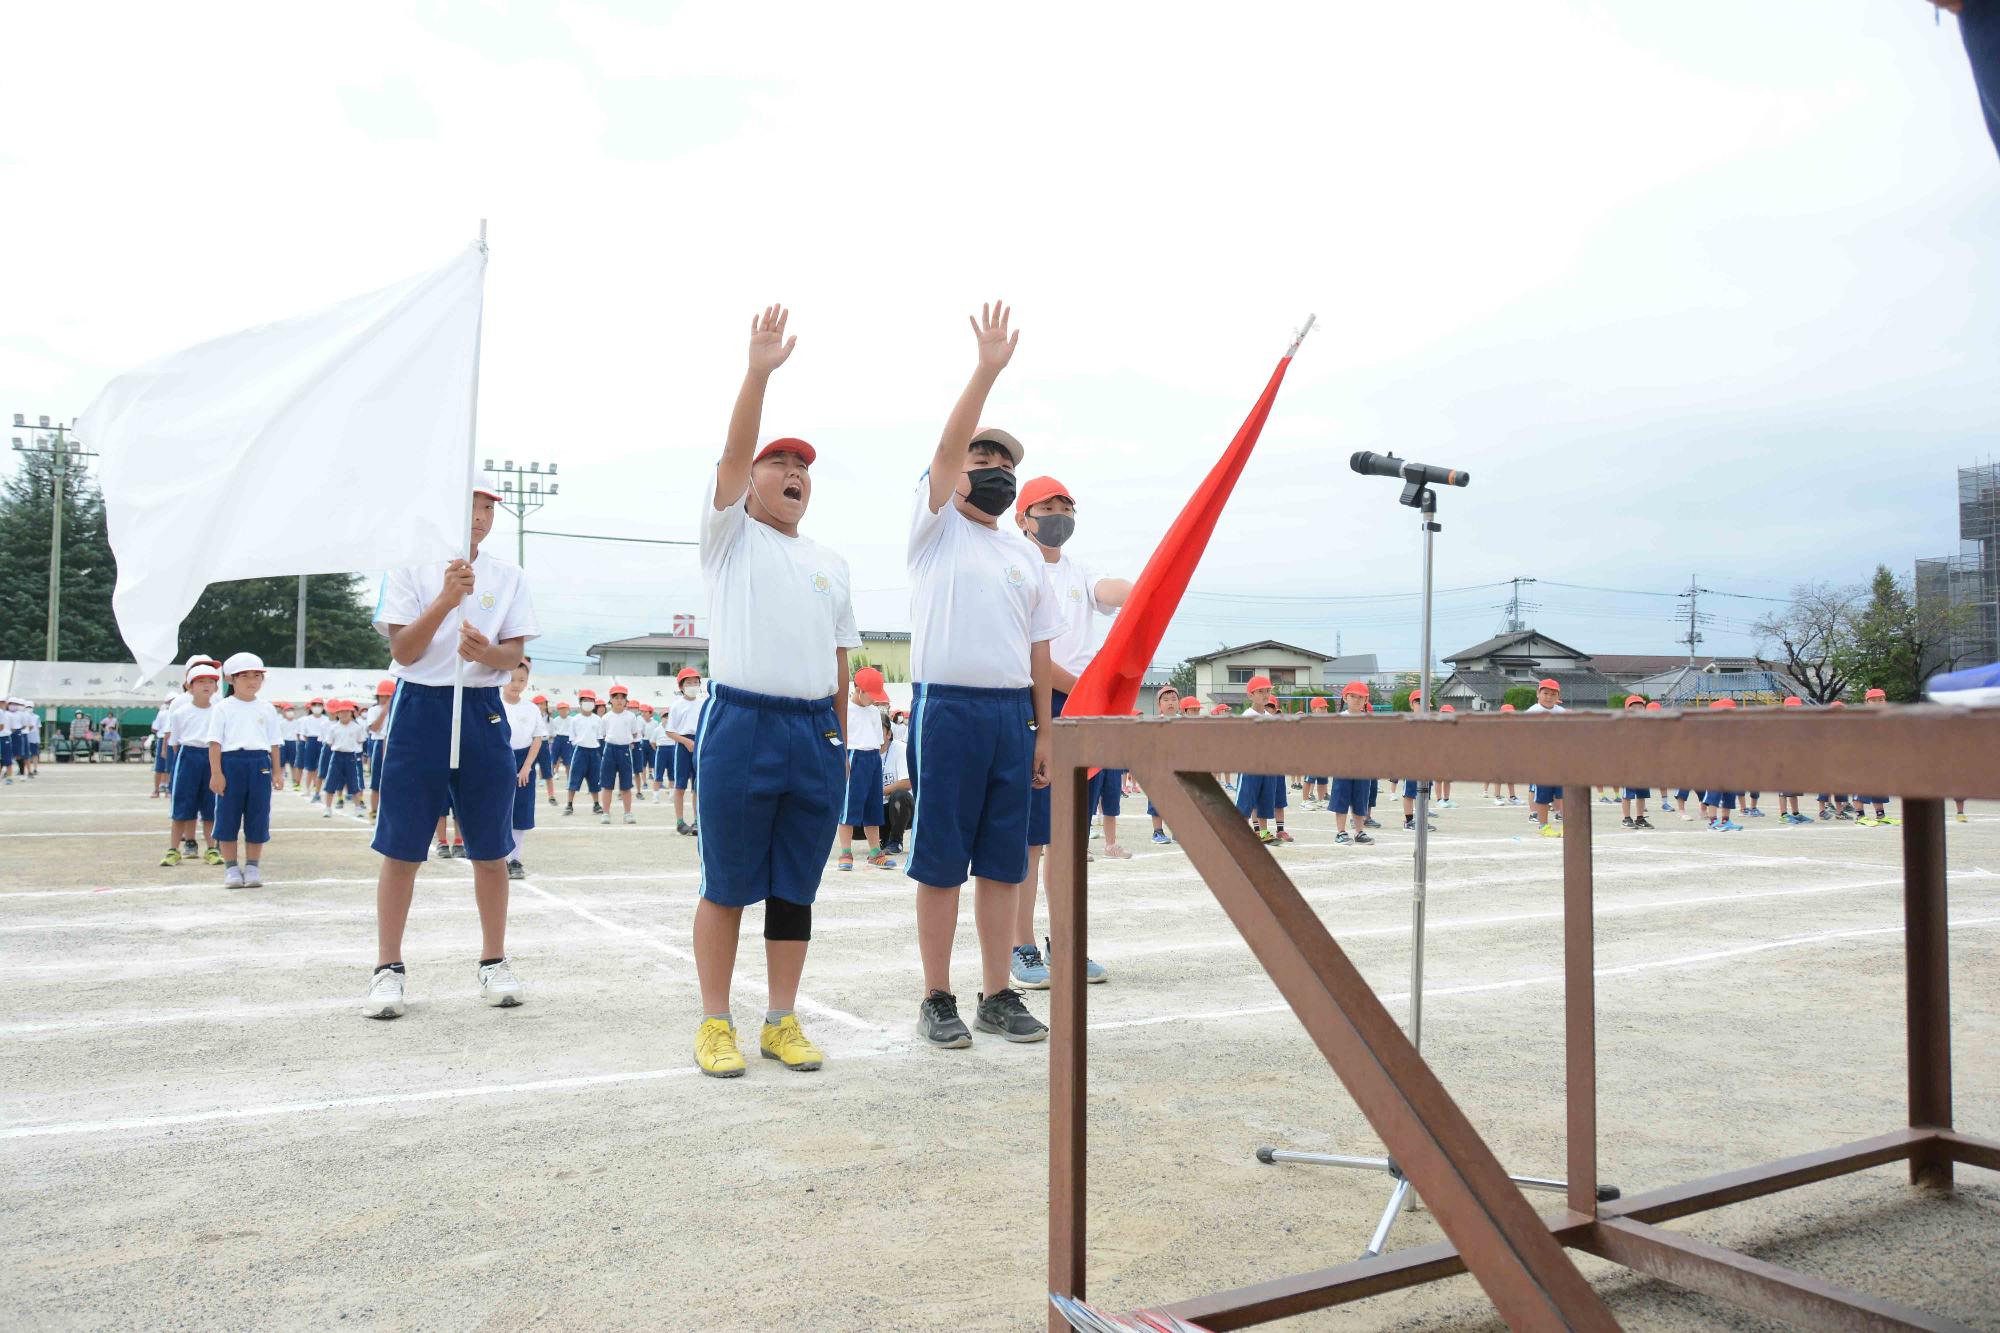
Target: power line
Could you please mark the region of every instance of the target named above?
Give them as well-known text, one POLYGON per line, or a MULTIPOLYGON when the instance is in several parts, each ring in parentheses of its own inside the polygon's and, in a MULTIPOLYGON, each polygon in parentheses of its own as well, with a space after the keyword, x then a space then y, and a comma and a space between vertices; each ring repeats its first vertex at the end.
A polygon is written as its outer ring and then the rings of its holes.
POLYGON ((697 541, 640 538, 601 534, 592 534, 538 530, 525 530, 524 535, 636 544, 649 544, 688 547, 699 546, 697 541))

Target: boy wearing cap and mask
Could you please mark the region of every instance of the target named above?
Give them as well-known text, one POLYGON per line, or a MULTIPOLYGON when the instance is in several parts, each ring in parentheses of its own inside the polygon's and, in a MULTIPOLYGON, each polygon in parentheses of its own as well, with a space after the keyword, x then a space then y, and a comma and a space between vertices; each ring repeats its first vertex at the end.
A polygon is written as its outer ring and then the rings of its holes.
MULTIPOLYGON (((1536 783, 1531 785, 1531 817, 1539 826, 1539 836, 1557 838, 1562 837, 1562 831, 1550 821, 1551 806, 1559 813, 1563 797, 1563 789, 1559 785, 1536 783)), ((1551 677, 1539 681, 1537 689, 1537 702, 1527 709, 1527 713, 1560 712, 1567 710, 1560 704, 1561 691, 1560 683, 1551 677)))
POLYGON ((889 699, 880 670, 866 666, 854 672, 853 689, 847 707, 845 773, 838 839, 837 871, 853 871, 852 835, 859 828, 868 841, 868 865, 892 870, 898 865, 882 848, 879 840, 884 821, 884 752, 888 739, 884 711, 889 699))
MULTIPOLYGON (((1199 715, 1199 700, 1192 697, 1183 700, 1176 688, 1169 685, 1156 690, 1155 705, 1156 716, 1170 720, 1176 720, 1191 713, 1199 715)), ((1155 805, 1149 796, 1146 811, 1152 822, 1152 841, 1157 845, 1170 845, 1174 841, 1155 805)))
POLYGON ((260 863, 263 847, 269 842, 271 798, 284 782, 279 760, 283 737, 281 719, 270 703, 257 698, 265 679, 265 664, 254 654, 239 652, 228 658, 223 667, 233 693, 211 706, 212 720, 207 746, 210 771, 209 785, 215 801, 215 831, 225 863, 225 888, 254 888, 262 886, 260 863), (238 832, 244 837, 244 865, 238 867, 238 832))
POLYGON ((974 881, 982 983, 974 1024, 1015 1043, 1045 1040, 1048 1028, 1029 1013, 1011 978, 1020 887, 1029 875, 1030 792, 1049 783, 1047 728, 1051 715, 1051 643, 1064 629, 1039 546, 999 520, 1013 504, 1023 447, 1009 432, 977 428, 988 394, 1019 343, 1006 306, 994 302, 972 321, 978 352, 977 367, 948 419, 927 471, 918 479, 909 544, 914 702, 909 750, 919 833, 906 873, 917 883, 916 925, 924 981, 916 1032, 934 1047, 963 1049, 972 1039, 949 985, 960 893, 969 874, 974 881))
POLYGON ((796 1072, 818 1070, 825 1056, 803 1033, 794 1005, 811 937, 812 909, 836 832, 845 762, 847 654, 862 645, 851 602, 848 562, 798 530, 811 498, 814 446, 798 437, 778 438, 757 449, 766 386, 796 344, 784 336, 789 313, 774 305, 753 319, 746 372, 700 512, 700 560, 709 597, 711 693, 699 717, 697 807, 701 880, 692 934, 703 1011, 695 1039, 695 1063, 707 1076, 736 1077, 746 1072, 729 1006, 744 908, 762 903, 767 971, 767 1004, 759 1040, 760 1055, 796 1072))
POLYGON ((575 794, 587 784, 591 792, 593 812, 604 816, 608 811, 609 798, 603 794, 600 772, 603 728, 602 719, 595 713, 596 701, 594 692, 586 689, 578 692, 580 711, 571 723, 570 734, 571 749, 566 802, 563 811, 564 816, 573 816, 575 794))
POLYGON ((505 863, 513 844, 512 817, 516 773, 500 692, 538 629, 524 572, 482 547, 502 495, 497 483, 482 474, 472 485, 470 557, 391 571, 384 576, 374 618, 375 629, 389 640, 396 686, 393 730, 384 757, 380 814, 370 846, 383 857, 377 885, 378 962, 362 1012, 369 1018, 394 1019, 405 1013, 402 943, 418 872, 429 853, 432 832, 449 807, 471 863, 482 938, 476 973, 481 1000, 491 1007, 512 1007, 524 1002, 523 986, 506 959, 505 939, 509 883, 505 863), (454 696, 459 698, 460 751, 454 767, 451 745, 454 696))
POLYGON ((683 835, 698 835, 698 826, 688 822, 685 816, 689 789, 697 783, 695 758, 698 748, 699 720, 703 704, 701 672, 692 667, 684 667, 677 674, 677 693, 667 710, 665 733, 669 745, 668 768, 674 788, 676 832, 683 835))
POLYGON ((337 798, 343 810, 349 793, 360 804, 360 766, 367 735, 365 727, 356 719, 356 705, 349 699, 334 700, 331 709, 333 716, 325 731, 326 761, 322 790, 322 818, 330 818, 337 798))
MULTIPOLYGON (((1365 831, 1375 789, 1375 779, 1344 777, 1332 779, 1327 807, 1335 813, 1336 843, 1370 844, 1375 840, 1365 831), (1347 832, 1350 815, 1353 821, 1353 832, 1347 832)), ((1367 716, 1370 711, 1370 697, 1367 683, 1357 680, 1348 682, 1341 691, 1342 716, 1367 716)))
POLYGON ((603 785, 601 823, 610 824, 614 798, 621 792, 624 806, 623 821, 627 825, 637 823, 633 809, 634 751, 644 729, 638 714, 630 709, 628 688, 616 683, 609 690, 610 710, 601 721, 603 731, 600 773, 603 785))
MULTIPOLYGON (((1040 549, 1041 567, 1063 624, 1062 633, 1049 643, 1052 717, 1062 716, 1068 695, 1092 658, 1094 616, 1114 614, 1124 604, 1132 589, 1129 580, 1102 577, 1061 550, 1075 531, 1076 502, 1066 486, 1052 476, 1030 478, 1020 489, 1015 506, 1015 525, 1040 549)), ((1017 986, 1040 989, 1048 986, 1048 969, 1034 929, 1038 880, 1051 833, 1053 792, 1046 786, 1030 790, 1028 874, 1018 894, 1011 976, 1017 986)), ((1093 814, 1104 802, 1107 781, 1112 782, 1104 854, 1111 859, 1130 859, 1130 854, 1115 842, 1119 773, 1100 770, 1089 781, 1088 804, 1093 814)), ((1086 958, 1086 980, 1093 983, 1105 981, 1105 968, 1086 958)))

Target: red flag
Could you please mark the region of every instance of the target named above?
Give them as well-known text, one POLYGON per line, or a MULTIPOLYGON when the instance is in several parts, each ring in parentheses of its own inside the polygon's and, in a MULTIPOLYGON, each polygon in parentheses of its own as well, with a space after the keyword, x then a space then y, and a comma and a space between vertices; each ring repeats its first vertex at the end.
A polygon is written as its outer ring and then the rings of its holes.
POLYGON ((1182 511, 1140 575, 1098 653, 1068 695, 1063 717, 1124 716, 1132 710, 1144 677, 1234 487, 1260 435, 1287 370, 1305 333, 1301 330, 1227 449, 1182 511))

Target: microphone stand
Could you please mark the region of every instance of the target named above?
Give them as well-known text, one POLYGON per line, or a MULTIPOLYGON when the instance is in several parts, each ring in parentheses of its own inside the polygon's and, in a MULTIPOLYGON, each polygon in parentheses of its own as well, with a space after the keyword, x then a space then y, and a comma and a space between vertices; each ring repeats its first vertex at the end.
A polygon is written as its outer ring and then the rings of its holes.
MULTIPOLYGON (((1419 779, 1416 801, 1412 904, 1412 946, 1409 1020, 1406 1029, 1413 1047, 1421 1051, 1427 884, 1428 818, 1432 781, 1419 779)), ((1392 1158, 1298 1152, 1261 1146, 1254 1153, 1263 1164, 1296 1164, 1382 1171, 1394 1181, 1388 1200, 1361 1258, 1380 1256, 1396 1220, 1410 1200, 1413 1186, 1392 1158)), ((1440 531, 1434 491, 1420 481, 1408 480, 1398 502, 1419 512, 1422 535, 1421 654, 1419 712, 1433 712, 1432 671, 1433 546, 1435 534, 1440 531)), ((1566 1194, 1566 1180, 1510 1174, 1509 1179, 1522 1188, 1566 1194)), ((1601 1184, 1596 1194, 1601 1203, 1619 1198, 1618 1187, 1601 1184)))

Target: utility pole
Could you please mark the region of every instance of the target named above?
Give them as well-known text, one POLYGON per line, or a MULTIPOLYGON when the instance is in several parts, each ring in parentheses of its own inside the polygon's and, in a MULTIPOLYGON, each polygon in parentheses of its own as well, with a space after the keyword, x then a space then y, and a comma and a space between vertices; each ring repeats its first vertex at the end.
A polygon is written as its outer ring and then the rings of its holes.
POLYGON ((25 454, 42 454, 52 457, 53 503, 51 549, 47 600, 46 661, 58 660, 58 633, 60 616, 62 523, 65 485, 70 460, 97 456, 66 438, 75 425, 51 425, 47 415, 38 416, 38 426, 28 427, 24 414, 16 413, 13 417, 14 427, 31 432, 27 441, 18 436, 12 438, 12 448, 25 454))
POLYGON ((1681 641, 1687 645, 1689 666, 1695 665, 1697 647, 1703 638, 1697 628, 1700 618, 1698 614, 1698 597, 1713 591, 1699 586, 1697 576, 1691 573, 1689 590, 1678 595, 1688 601, 1688 627, 1686 635, 1681 641))
POLYGON ((556 497, 559 486, 551 480, 544 490, 543 479, 552 479, 557 474, 557 465, 550 463, 545 471, 539 462, 530 462, 518 468, 513 459, 505 459, 504 466, 496 468, 492 458, 484 461, 485 470, 493 474, 500 482, 503 498, 498 502, 500 507, 517 516, 517 564, 525 568, 525 521, 528 514, 542 507, 546 499, 556 497))
POLYGON ((1511 579, 1512 591, 1507 608, 1507 632, 1519 632, 1525 628, 1521 618, 1520 590, 1523 585, 1538 582, 1533 578, 1516 577, 1511 579))
POLYGON ((308 576, 300 574, 298 582, 297 604, 295 638, 295 668, 305 668, 307 608, 307 584, 308 576))

